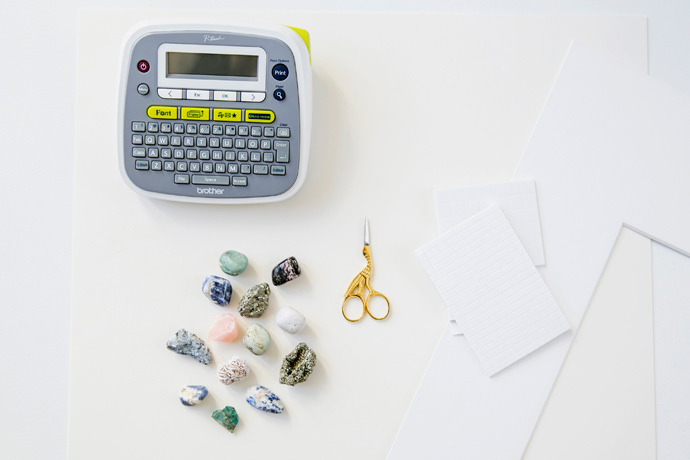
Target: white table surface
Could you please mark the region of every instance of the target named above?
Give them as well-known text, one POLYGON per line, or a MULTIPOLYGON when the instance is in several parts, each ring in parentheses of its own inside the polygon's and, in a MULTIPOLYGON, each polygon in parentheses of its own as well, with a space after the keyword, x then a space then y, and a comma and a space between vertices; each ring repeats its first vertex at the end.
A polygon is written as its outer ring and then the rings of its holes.
MULTIPOLYGON (((0 22, 5 64, 1 78, 4 87, 2 119, 4 145, 2 157, 5 168, 0 185, 5 197, 0 206, 2 216, 0 258, 3 262, 0 272, 1 344, 2 385, 7 401, 0 416, 0 438, 8 458, 41 459, 66 458, 70 275, 71 265, 72 172, 73 167, 76 36, 77 9, 84 6, 186 8, 187 2, 173 1, 130 2, 31 2, 7 6, 0 22)), ((395 6, 395 11, 449 11, 469 13, 627 14, 641 14, 649 17, 649 50, 650 74, 690 91, 690 51, 684 45, 690 24, 690 4, 680 1, 658 3, 650 0, 630 4, 621 0, 578 5, 573 1, 548 6, 537 2, 470 2, 460 5, 453 2, 435 2, 433 6, 419 0, 395 6)), ((345 7, 335 2, 293 2, 288 6, 278 1, 252 2, 251 9, 302 9, 365 11, 388 11, 391 7, 382 1, 350 2, 345 7)), ((247 7, 246 3, 208 1, 204 7, 247 7)), ((596 398, 595 392, 581 395, 584 401, 596 398)))

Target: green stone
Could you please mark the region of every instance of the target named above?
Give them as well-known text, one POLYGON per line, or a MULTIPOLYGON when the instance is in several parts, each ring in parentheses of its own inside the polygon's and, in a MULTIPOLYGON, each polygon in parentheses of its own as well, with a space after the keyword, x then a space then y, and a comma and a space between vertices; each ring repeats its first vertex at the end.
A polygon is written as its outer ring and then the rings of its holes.
POLYGON ((236 411, 234 407, 230 406, 227 406, 223 409, 214 411, 212 415, 213 419, 225 427, 228 431, 233 432, 238 423, 238 416, 236 411))
POLYGON ((230 250, 223 253, 220 257, 220 267, 227 275, 236 276, 244 272, 248 265, 248 258, 243 254, 234 250, 230 250))

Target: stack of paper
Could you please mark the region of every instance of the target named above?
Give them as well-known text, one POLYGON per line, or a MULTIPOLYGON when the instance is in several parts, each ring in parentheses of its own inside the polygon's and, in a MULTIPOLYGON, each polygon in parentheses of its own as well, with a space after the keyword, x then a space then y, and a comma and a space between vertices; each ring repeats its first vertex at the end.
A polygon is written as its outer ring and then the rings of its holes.
MULTIPOLYGON (((494 375, 568 330, 570 326, 544 282, 513 228, 497 204, 493 203, 483 210, 468 218, 418 250, 416 254, 449 310, 450 315, 467 339, 481 366, 488 375, 494 375)), ((493 194, 499 198, 522 225, 524 235, 533 243, 534 257, 543 261, 540 233, 527 230, 535 227, 539 228, 533 182, 521 182, 514 184, 499 184, 486 188, 478 187, 437 194, 437 207, 442 228, 473 207, 479 206, 493 194), (454 201, 452 197, 466 196, 468 200, 454 201), (457 215, 451 209, 459 209, 457 215)))

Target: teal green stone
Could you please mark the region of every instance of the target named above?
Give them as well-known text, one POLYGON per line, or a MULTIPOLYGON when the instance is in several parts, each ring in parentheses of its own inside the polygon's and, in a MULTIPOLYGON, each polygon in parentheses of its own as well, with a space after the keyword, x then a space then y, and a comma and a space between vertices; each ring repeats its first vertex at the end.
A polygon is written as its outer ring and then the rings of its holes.
POLYGON ((248 265, 248 259, 244 254, 230 249, 222 254, 219 261, 221 270, 230 276, 236 276, 244 272, 248 265))
POLYGON ((221 410, 214 411, 212 415, 213 419, 225 427, 228 431, 233 432, 238 423, 238 416, 236 411, 234 407, 230 406, 227 406, 221 410))

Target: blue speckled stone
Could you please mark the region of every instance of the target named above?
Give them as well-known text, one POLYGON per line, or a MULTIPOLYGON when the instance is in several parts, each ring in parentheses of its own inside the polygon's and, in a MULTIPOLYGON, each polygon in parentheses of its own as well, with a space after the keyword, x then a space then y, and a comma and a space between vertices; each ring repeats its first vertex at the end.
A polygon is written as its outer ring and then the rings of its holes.
POLYGON ((262 386, 255 386, 248 389, 246 393, 246 402, 253 407, 260 410, 271 413, 278 414, 284 412, 284 405, 278 396, 266 387, 262 386))
POLYGON ((202 292, 213 302, 220 306, 226 306, 229 304, 232 294, 232 287, 229 280, 213 275, 206 278, 202 286, 202 292))
POLYGON ((199 404, 208 394, 208 390, 205 386, 199 385, 188 385, 183 387, 180 393, 180 400, 183 405, 188 406, 193 406, 199 404))

